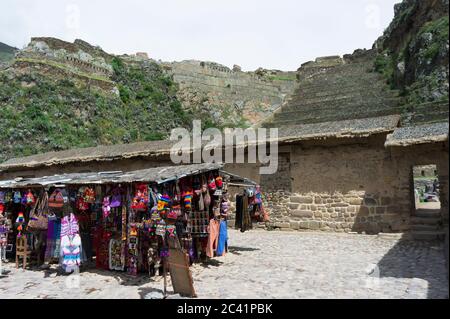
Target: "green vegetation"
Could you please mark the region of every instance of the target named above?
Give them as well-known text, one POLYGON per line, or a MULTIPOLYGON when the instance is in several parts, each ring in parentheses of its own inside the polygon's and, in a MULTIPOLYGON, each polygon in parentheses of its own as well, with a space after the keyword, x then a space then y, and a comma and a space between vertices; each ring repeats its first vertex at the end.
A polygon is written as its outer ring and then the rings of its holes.
MULTIPOLYGON (((172 81, 156 63, 128 65, 118 58, 114 58, 112 64, 115 74, 110 82, 115 83, 119 90, 118 94, 99 90, 76 78, 66 78, 47 76, 37 71, 11 78, 6 72, 0 73, 0 143, 0 161, 13 157, 29 155, 49 151, 106 144, 126 143, 138 141, 164 139, 171 129, 178 126, 189 127, 194 116, 185 112, 175 96, 177 89, 172 81)), ((55 67, 67 69, 67 66, 45 61, 39 61, 55 67)))
POLYGON ((382 74, 391 88, 391 89, 395 89, 395 81, 394 79, 396 67, 396 63, 397 59, 392 55, 391 55, 386 51, 377 56, 374 63, 374 70, 382 74))
POLYGON ((61 70, 66 72, 73 73, 73 74, 78 76, 83 77, 90 79, 107 82, 112 83, 114 83, 108 79, 108 78, 94 74, 86 73, 87 72, 76 71, 65 64, 54 61, 48 60, 41 60, 30 58, 18 58, 14 61, 19 62, 25 62, 37 64, 47 65, 61 70))
POLYGON ((449 37, 449 16, 444 16, 439 19, 425 23, 421 29, 418 34, 418 38, 422 37, 424 34, 428 33, 432 35, 432 42, 427 46, 419 53, 422 57, 428 60, 432 60, 435 59, 443 48, 443 47, 447 45, 449 37))
POLYGON ((296 74, 291 74, 293 75, 271 75, 267 77, 269 80, 274 81, 295 81, 296 79, 296 74))

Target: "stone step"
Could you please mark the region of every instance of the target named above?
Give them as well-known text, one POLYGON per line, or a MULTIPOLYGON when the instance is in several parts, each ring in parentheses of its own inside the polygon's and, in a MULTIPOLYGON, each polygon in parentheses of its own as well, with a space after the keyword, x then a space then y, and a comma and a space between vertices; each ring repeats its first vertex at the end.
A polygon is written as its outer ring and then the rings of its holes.
POLYGON ((441 214, 439 210, 420 209, 417 209, 414 214, 415 217, 434 218, 440 218, 441 216, 441 214))
POLYGON ((327 88, 319 87, 312 89, 304 89, 303 87, 299 87, 291 97, 301 99, 324 98, 330 98, 348 95, 360 94, 365 95, 376 95, 374 94, 385 96, 400 96, 400 92, 397 90, 387 90, 382 87, 371 87, 361 86, 357 87, 353 86, 354 87, 349 87, 327 88))
POLYGON ((413 239, 418 240, 441 240, 445 239, 445 232, 443 231, 412 231, 411 234, 413 239))
POLYGON ((318 111, 332 109, 336 109, 348 106, 352 108, 355 107, 363 107, 374 108, 380 109, 381 107, 388 108, 395 107, 399 105, 399 99, 395 97, 363 96, 342 96, 344 97, 336 98, 331 100, 323 101, 303 101, 295 99, 292 99, 287 105, 283 107, 281 111, 287 112, 308 111, 318 111))
POLYGON ((381 106, 399 106, 400 99, 396 97, 391 97, 382 95, 378 96, 374 94, 373 96, 365 96, 361 97, 357 96, 346 96, 326 101, 312 102, 305 101, 294 99, 296 98, 291 99, 287 105, 282 108, 292 110, 305 109, 309 108, 312 110, 316 110, 320 107, 338 106, 345 105, 349 105, 359 103, 362 105, 374 105, 378 108, 381 106))
POLYGON ((348 92, 346 93, 342 92, 339 94, 323 96, 307 96, 297 95, 292 98, 292 103, 306 105, 317 103, 322 103, 330 101, 342 100, 356 98, 362 99, 363 95, 361 91, 355 91, 353 92, 348 92))
POLYGON ((351 68, 338 66, 338 67, 319 69, 314 70, 314 72, 309 72, 305 73, 299 72, 299 80, 302 81, 312 79, 322 78, 326 77, 333 78, 353 77, 360 76, 358 77, 376 76, 380 78, 381 74, 377 72, 373 72, 370 68, 365 67, 361 67, 351 68))
POLYGON ((372 72, 373 68, 373 62, 362 62, 360 63, 356 63, 340 64, 331 66, 323 67, 320 66, 316 67, 301 68, 299 71, 300 76, 305 75, 307 76, 323 74, 333 75, 346 74, 358 74, 372 72))
POLYGON ((358 111, 360 112, 341 112, 337 114, 324 116, 320 115, 320 114, 315 116, 308 113, 303 117, 303 114, 299 114, 294 118, 287 120, 273 120, 267 127, 280 127, 288 125, 312 124, 324 122, 330 122, 347 120, 352 119, 360 119, 364 118, 377 117, 389 115, 398 114, 399 110, 393 109, 391 110, 381 110, 366 112, 358 111))
POLYGON ((440 224, 441 220, 441 218, 425 217, 412 217, 411 220, 411 224, 416 225, 435 225, 440 224))
POLYGON ((381 87, 385 86, 389 88, 387 84, 385 79, 377 73, 368 73, 364 74, 357 74, 342 76, 334 76, 326 74, 322 74, 307 78, 299 79, 298 84, 306 89, 313 90, 318 86, 322 86, 326 85, 330 88, 336 87, 348 87, 352 86, 356 87, 367 86, 371 84, 376 84, 381 87))
POLYGON ((383 239, 394 239, 398 240, 402 239, 403 240, 410 239, 410 234, 406 233, 382 233, 382 232, 377 234, 377 237, 383 239))
POLYGON ((383 81, 383 78, 379 74, 371 73, 362 75, 360 74, 348 75, 336 76, 332 76, 324 74, 325 75, 319 75, 306 79, 300 80, 299 84, 304 86, 311 85, 321 85, 325 87, 330 86, 348 86, 353 85, 358 86, 362 84, 366 84, 383 81))
POLYGON ((339 94, 342 92, 363 91, 367 90, 390 91, 389 87, 386 85, 384 81, 360 81, 356 84, 353 82, 346 85, 342 84, 331 86, 324 87, 323 85, 317 85, 313 83, 304 84, 300 82, 298 88, 294 93, 294 95, 298 93, 298 94, 323 95, 327 92, 332 95, 333 94, 339 94))
POLYGON ((363 91, 342 92, 330 95, 315 96, 311 95, 305 96, 301 94, 297 94, 291 97, 289 105, 306 105, 329 102, 340 101, 351 101, 356 99, 362 101, 367 101, 371 100, 375 102, 381 99, 395 99, 397 102, 399 97, 398 92, 390 91, 384 92, 367 89, 363 91))
POLYGON ((406 105, 405 108, 408 112, 427 111, 434 111, 438 110, 443 111, 447 110, 448 112, 449 108, 448 101, 439 101, 435 102, 429 102, 416 105, 406 105))
POLYGON ((353 103, 348 105, 336 106, 332 105, 313 108, 308 107, 296 109, 285 108, 280 110, 280 112, 275 113, 274 118, 275 121, 286 121, 300 119, 308 119, 339 118, 347 118, 351 120, 352 116, 359 115, 365 117, 382 116, 385 112, 385 115, 394 114, 400 114, 402 109, 394 106, 396 105, 376 108, 373 107, 374 104, 353 103))
POLYGON ((438 224, 412 224, 411 226, 411 230, 420 232, 421 231, 436 231, 440 230, 440 225, 438 224))
POLYGON ((409 122, 412 124, 423 124, 433 122, 444 121, 448 121, 449 113, 448 109, 445 111, 438 112, 436 111, 430 111, 419 114, 415 113, 412 117, 409 122))

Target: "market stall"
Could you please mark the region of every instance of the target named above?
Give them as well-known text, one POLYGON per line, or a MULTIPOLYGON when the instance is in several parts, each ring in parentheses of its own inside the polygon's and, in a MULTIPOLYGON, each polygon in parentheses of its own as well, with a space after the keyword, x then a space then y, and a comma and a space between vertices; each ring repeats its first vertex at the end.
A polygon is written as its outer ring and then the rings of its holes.
MULTIPOLYGON (((132 276, 144 271, 151 276, 164 274, 167 269, 170 273, 175 288, 177 266, 185 256, 187 267, 194 262, 225 254, 228 248, 227 219, 230 208, 227 185, 228 175, 221 170, 221 164, 200 164, 168 167, 160 167, 128 172, 107 172, 66 174, 33 178, 0 181, 0 212, 3 219, 9 221, 8 238, 4 235, 5 246, 14 247, 11 251, 12 255, 17 248, 18 240, 31 251, 30 258, 38 263, 58 263, 63 271, 69 273, 84 265, 94 264, 97 268, 115 271, 125 271, 132 276)), ((6 222, 2 224, 3 231, 8 227, 6 222)))
POLYGON ((192 263, 224 255, 228 249, 227 221, 231 212, 231 197, 236 198, 236 227, 244 231, 250 229, 253 221, 262 221, 268 217, 262 206, 262 194, 255 182, 224 171, 221 164, 206 164, 159 167, 127 172, 118 171, 64 174, 34 178, 22 178, 0 181, 0 241, 3 253, 16 260, 16 268, 22 261, 24 269, 28 260, 40 265, 58 264, 63 272, 68 273, 88 267, 125 272, 134 276, 140 273, 147 273, 151 276, 170 274, 175 291, 191 296, 195 295, 189 267, 192 263))

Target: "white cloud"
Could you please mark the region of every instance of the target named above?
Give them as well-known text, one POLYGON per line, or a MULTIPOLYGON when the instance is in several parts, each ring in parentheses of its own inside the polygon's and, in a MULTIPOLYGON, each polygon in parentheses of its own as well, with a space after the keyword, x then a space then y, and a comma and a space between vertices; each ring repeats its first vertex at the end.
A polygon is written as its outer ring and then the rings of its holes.
POLYGON ((133 53, 137 51, 147 51, 152 58, 168 61, 190 59, 198 59, 218 62, 230 66, 238 63, 246 70, 253 70, 260 66, 285 70, 296 70, 300 64, 318 56, 351 53, 356 48, 369 48, 393 18, 393 5, 399 0, 301 0, 182 0, 158 1, 138 0, 116 1, 84 0, 2 0, 2 10, 0 14, 0 41, 19 47, 26 45, 32 36, 51 36, 71 41, 78 37, 113 53, 133 53))

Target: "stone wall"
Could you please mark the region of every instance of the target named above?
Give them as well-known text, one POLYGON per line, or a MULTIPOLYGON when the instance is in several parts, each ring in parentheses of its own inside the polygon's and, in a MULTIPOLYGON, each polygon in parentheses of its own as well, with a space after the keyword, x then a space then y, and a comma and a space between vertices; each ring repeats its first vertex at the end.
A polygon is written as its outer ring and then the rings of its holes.
POLYGON ((30 63, 34 61, 39 62, 48 61, 56 65, 60 64, 70 70, 89 74, 89 75, 109 78, 113 73, 112 66, 107 62, 112 58, 99 48, 94 47, 83 41, 77 40, 73 43, 66 42, 58 39, 50 38, 33 38, 28 46, 17 54, 17 60, 24 60, 30 63))
POLYGON ((436 165, 421 165, 419 166, 415 166, 413 169, 414 178, 415 177, 435 177, 437 172, 437 170, 436 165))
POLYGON ((163 67, 172 75, 174 80, 179 86, 178 96, 185 108, 211 113, 214 119, 221 123, 235 124, 241 120, 250 124, 258 123, 283 104, 288 97, 292 94, 297 84, 295 72, 285 72, 260 69, 254 72, 242 72, 238 66, 232 69, 216 63, 190 60, 181 62, 163 63, 163 67))
MULTIPOLYGON (((367 138, 348 140, 348 139, 305 142, 291 145, 290 160, 289 166, 280 158, 281 171, 272 176, 258 176, 258 164, 245 164, 237 169, 233 166, 227 166, 226 169, 259 182, 266 198, 266 206, 270 213, 271 222, 266 225, 270 228, 286 230, 316 230, 342 232, 364 232, 372 234, 383 232, 404 232, 410 230, 412 216, 415 209, 413 187, 413 166, 428 163, 436 163, 441 186, 442 208, 442 222, 448 225, 448 148, 439 144, 428 144, 421 146, 388 149, 384 147, 385 135, 380 135, 367 138), (278 191, 274 191, 274 185, 283 185, 289 177, 291 190, 280 187, 278 191), (286 173, 287 166, 290 171, 286 173)), ((287 152, 284 146, 281 157, 287 152)))
POLYGON ((290 192, 292 187, 291 172, 291 168, 290 153, 279 152, 278 161, 278 168, 276 174, 266 175, 260 175, 260 184, 263 185, 266 192, 271 192, 279 190, 283 190, 289 192, 290 192))
POLYGON ((340 193, 307 193, 309 194, 300 193, 282 192, 270 193, 266 194, 267 206, 271 213, 271 221, 267 226, 276 228, 300 230, 318 230, 338 232, 349 232, 354 231, 371 233, 399 231, 407 228, 406 225, 399 224, 395 228, 395 223, 398 219, 396 215, 388 215, 388 209, 391 202, 391 197, 381 197, 377 194, 368 195, 363 191, 355 191, 344 194, 340 193))

